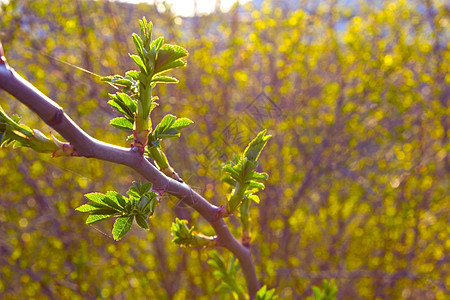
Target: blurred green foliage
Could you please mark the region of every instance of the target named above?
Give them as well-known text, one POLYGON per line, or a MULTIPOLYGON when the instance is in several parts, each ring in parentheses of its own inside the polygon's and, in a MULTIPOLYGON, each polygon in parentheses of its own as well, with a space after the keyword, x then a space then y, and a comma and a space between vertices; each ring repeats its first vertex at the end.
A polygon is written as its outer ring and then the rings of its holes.
MULTIPOLYGON (((323 278, 335 278, 339 299, 444 299, 450 290, 450 225, 449 88, 450 84, 449 7, 444 1, 379 1, 348 7, 341 1, 301 1, 305 10, 287 11, 268 1, 258 10, 249 7, 237 7, 228 14, 215 14, 198 18, 181 19, 153 6, 141 4, 135 6, 106 1, 28 1, 11 0, 2 4, 0 12, 0 35, 9 63, 43 92, 59 103, 72 118, 91 135, 107 142, 128 146, 121 133, 107 124, 117 114, 107 105, 109 88, 97 78, 59 61, 63 61, 102 75, 115 74, 133 68, 133 61, 121 54, 133 51, 133 41, 129 38, 143 14, 156 25, 153 30, 189 50, 188 67, 174 72, 181 84, 174 86, 157 86, 161 107, 156 114, 173 113, 196 121, 176 143, 165 145, 168 158, 181 177, 213 203, 223 205, 229 186, 219 180, 221 165, 265 127, 273 137, 260 158, 260 166, 270 175, 259 206, 249 210, 252 221, 252 248, 260 280, 284 299, 300 299, 312 295, 312 285, 321 285, 323 278)), ((54 158, 31 151, 0 149, 0 298, 94 298, 211 299, 217 285, 205 250, 180 249, 172 243, 169 229, 176 215, 195 221, 196 227, 206 234, 213 233, 203 220, 175 199, 165 198, 151 221, 149 233, 134 227, 120 242, 113 241, 110 231, 112 224, 85 226, 84 217, 73 209, 83 203, 83 193, 114 190, 124 194, 132 181, 141 179, 131 169, 84 158, 54 158)), ((0 105, 10 114, 18 113, 28 125, 48 133, 51 129, 6 93, 0 92, 0 105)), ((238 237, 238 220, 231 219, 238 237)))

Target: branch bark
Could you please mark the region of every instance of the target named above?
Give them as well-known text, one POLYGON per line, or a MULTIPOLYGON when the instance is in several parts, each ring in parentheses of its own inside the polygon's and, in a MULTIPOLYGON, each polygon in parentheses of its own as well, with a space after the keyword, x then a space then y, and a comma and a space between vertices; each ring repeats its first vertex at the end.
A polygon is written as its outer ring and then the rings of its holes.
POLYGON ((92 137, 84 131, 65 113, 61 107, 13 70, 7 63, 0 42, 0 87, 35 112, 42 120, 56 131, 74 147, 76 152, 81 156, 103 160, 128 166, 136 171, 150 182, 156 189, 164 191, 178 198, 183 202, 199 212, 211 225, 214 229, 220 245, 230 251, 238 258, 247 283, 250 299, 254 298, 259 286, 253 260, 250 249, 241 244, 231 233, 223 219, 219 217, 220 213, 219 207, 213 205, 193 190, 186 183, 181 183, 168 177, 162 173, 142 155, 130 149, 105 143, 92 137))

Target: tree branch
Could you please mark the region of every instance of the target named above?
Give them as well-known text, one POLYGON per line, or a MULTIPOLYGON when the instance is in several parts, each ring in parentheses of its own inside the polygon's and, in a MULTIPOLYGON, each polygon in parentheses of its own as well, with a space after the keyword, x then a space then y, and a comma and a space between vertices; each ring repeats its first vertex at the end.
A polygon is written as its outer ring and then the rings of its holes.
POLYGON ((6 91, 36 113, 43 121, 54 129, 69 142, 80 156, 99 159, 128 166, 136 171, 153 184, 156 189, 165 191, 179 199, 199 212, 211 225, 215 231, 220 245, 230 251, 238 258, 246 280, 250 298, 253 299, 259 287, 253 260, 249 249, 243 245, 232 235, 223 219, 219 217, 221 212, 218 207, 213 205, 193 190, 186 183, 181 183, 168 177, 162 173, 142 155, 130 149, 105 143, 92 137, 82 130, 63 110, 59 105, 42 93, 35 87, 12 69, 7 63, 0 42, 0 88, 6 91))

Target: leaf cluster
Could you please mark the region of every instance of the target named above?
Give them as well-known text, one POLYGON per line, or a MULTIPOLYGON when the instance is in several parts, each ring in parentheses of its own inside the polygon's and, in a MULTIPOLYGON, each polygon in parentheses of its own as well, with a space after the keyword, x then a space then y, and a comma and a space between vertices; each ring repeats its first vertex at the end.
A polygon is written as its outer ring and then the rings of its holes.
POLYGON ((120 240, 130 229, 134 219, 139 226, 144 229, 149 229, 147 221, 153 214, 158 203, 158 199, 157 194, 151 191, 152 185, 150 182, 143 184, 139 182, 134 182, 127 192, 128 197, 122 195, 114 191, 109 191, 105 194, 99 193, 89 193, 84 196, 90 201, 75 209, 81 212, 90 213, 85 224, 92 224, 109 218, 116 217, 112 232, 114 240, 120 240))
POLYGON ((215 246, 215 237, 211 237, 194 231, 194 227, 189 228, 187 224, 187 220, 181 220, 177 218, 172 225, 171 230, 174 237, 172 241, 176 244, 187 247, 200 247, 215 246))
POLYGON ((24 124, 20 124, 20 117, 16 115, 9 117, 0 105, 0 147, 7 147, 11 145, 15 148, 20 147, 28 147, 38 152, 51 153, 57 151, 59 147, 55 143, 54 141, 46 136, 40 131, 36 129, 32 129, 24 124))
POLYGON ((114 127, 125 130, 132 130, 133 134, 129 136, 127 140, 134 139, 133 144, 138 146, 142 152, 153 158, 162 170, 171 169, 165 155, 161 149, 150 149, 146 146, 161 148, 161 139, 180 136, 180 129, 184 128, 194 122, 186 118, 178 118, 168 113, 153 130, 150 114, 157 105, 158 97, 152 95, 152 90, 157 83, 178 83, 176 78, 161 75, 162 73, 187 65, 184 59, 189 53, 183 48, 176 45, 164 44, 164 38, 160 37, 154 40, 152 38, 152 22, 148 23, 144 17, 140 22, 140 34, 133 33, 132 37, 138 55, 129 55, 139 67, 139 71, 133 70, 126 72, 125 76, 117 75, 102 78, 103 81, 122 87, 122 91, 115 94, 109 94, 111 99, 108 103, 124 116, 111 119, 110 124, 114 127))
POLYGON ((132 37, 138 54, 129 55, 139 68, 139 71, 133 70, 126 72, 125 76, 117 75, 103 77, 102 80, 121 87, 123 93, 110 94, 111 101, 107 102, 125 116, 124 117, 113 119, 110 124, 120 129, 133 129, 133 124, 140 101, 143 109, 141 117, 146 119, 156 104, 157 97, 152 97, 150 92, 150 99, 148 91, 155 87, 156 83, 178 83, 177 79, 173 77, 159 75, 163 73, 186 65, 184 58, 189 54, 184 48, 176 45, 164 44, 164 39, 162 36, 152 41, 152 22, 148 23, 145 18, 139 21, 140 25, 140 34, 133 33, 132 37), (126 95, 130 92, 131 96, 126 95))
POLYGON ((140 34, 133 33, 132 36, 138 55, 130 54, 129 55, 139 68, 139 71, 132 70, 127 72, 125 77, 118 75, 104 77, 102 80, 117 85, 122 86, 125 92, 131 91, 140 85, 144 87, 150 85, 153 87, 158 83, 178 83, 177 78, 166 76, 159 75, 176 68, 185 66, 186 62, 183 58, 188 55, 187 50, 177 45, 164 44, 164 37, 160 37, 152 41, 152 22, 147 23, 145 17, 139 21, 140 25, 140 34))
POLYGON ((167 114, 155 128, 151 133, 149 139, 152 145, 158 147, 160 146, 160 142, 163 138, 180 137, 180 132, 179 130, 184 128, 188 126, 194 122, 187 118, 178 118, 171 114, 167 114))
POLYGON ((264 285, 256 294, 256 300, 275 300, 279 298, 277 297, 279 296, 275 295, 275 289, 272 289, 268 290, 266 285, 264 285))
POLYGON ((322 291, 319 287, 315 286, 312 287, 314 297, 309 297, 306 299, 311 300, 335 300, 338 289, 337 285, 335 283, 334 279, 329 280, 331 281, 325 280, 323 280, 323 287, 322 291))
POLYGON ((217 278, 221 280, 221 284, 215 290, 224 293, 233 294, 234 298, 241 299, 245 299, 244 295, 244 291, 243 287, 238 284, 237 279, 237 275, 240 269, 239 261, 235 259, 233 255, 230 254, 229 259, 227 264, 222 256, 218 252, 214 250, 209 252, 210 259, 207 263, 215 269, 214 274, 217 278))
POLYGON ((259 197, 255 193, 265 188, 263 181, 267 180, 268 176, 267 173, 261 173, 254 171, 258 165, 258 159, 261 153, 271 136, 272 135, 266 135, 266 130, 263 130, 251 141, 245 149, 242 156, 235 156, 235 160, 225 164, 222 169, 224 173, 222 180, 228 183, 234 187, 233 192, 228 197, 227 210, 231 213, 246 199, 259 203, 259 197))

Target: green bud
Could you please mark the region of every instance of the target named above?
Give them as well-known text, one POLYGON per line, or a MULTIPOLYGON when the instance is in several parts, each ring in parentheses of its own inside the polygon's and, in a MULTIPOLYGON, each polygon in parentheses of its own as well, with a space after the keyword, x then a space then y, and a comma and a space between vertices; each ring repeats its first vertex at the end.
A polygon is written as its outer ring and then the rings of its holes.
POLYGON ((36 129, 32 129, 33 134, 32 135, 29 139, 29 147, 38 152, 45 153, 52 153, 58 150, 59 149, 57 145, 51 139, 47 137, 40 131, 36 129))

